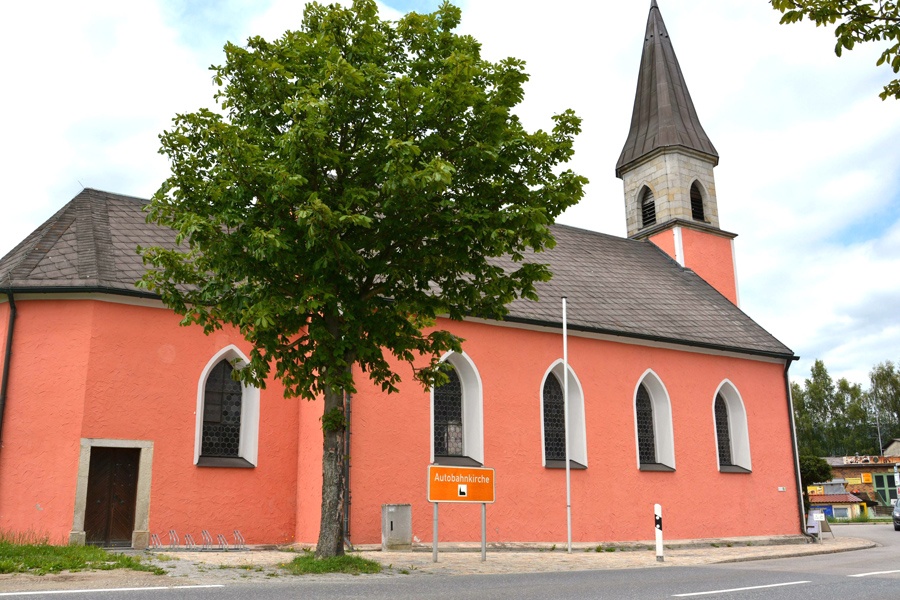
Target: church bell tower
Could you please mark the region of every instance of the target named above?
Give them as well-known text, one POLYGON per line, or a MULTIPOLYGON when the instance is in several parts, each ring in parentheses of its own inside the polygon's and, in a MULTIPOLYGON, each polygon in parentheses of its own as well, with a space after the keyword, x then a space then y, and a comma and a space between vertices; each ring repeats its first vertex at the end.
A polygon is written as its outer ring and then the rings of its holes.
POLYGON ((630 238, 650 241, 666 252, 681 265, 694 271, 734 303, 738 304, 737 284, 734 261, 733 240, 737 235, 720 229, 713 169, 718 163, 718 153, 700 123, 656 0, 651 0, 638 79, 630 130, 616 167, 616 176, 623 180, 625 196, 627 233, 630 238))

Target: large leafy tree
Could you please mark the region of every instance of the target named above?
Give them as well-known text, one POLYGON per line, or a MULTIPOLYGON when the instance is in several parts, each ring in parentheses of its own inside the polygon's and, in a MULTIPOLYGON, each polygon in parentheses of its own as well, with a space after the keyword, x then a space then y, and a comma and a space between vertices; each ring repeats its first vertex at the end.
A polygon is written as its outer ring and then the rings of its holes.
POLYGON ((182 249, 143 248, 148 271, 141 282, 190 323, 209 331, 232 325, 253 345, 248 366, 235 372, 246 383, 262 386, 270 375, 283 381, 288 397, 324 398, 322 511, 317 556, 343 554, 341 507, 344 415, 343 393, 355 391, 354 375, 364 374, 386 392, 394 392, 400 379, 390 358, 408 363, 424 387, 443 381, 438 356, 449 350, 460 351, 461 339, 434 327, 437 316, 503 318, 508 303, 518 297, 536 299, 534 283, 550 279, 547 267, 526 258, 555 244, 547 225, 581 198, 586 179, 558 166, 568 160, 581 122, 570 110, 555 116, 552 131, 527 132, 512 110, 523 98, 524 63, 512 58, 493 63, 482 58, 477 40, 454 33, 461 11, 447 3, 428 16, 412 13, 393 23, 379 19, 373 0, 355 0, 352 7, 307 5, 301 27, 273 41, 252 37, 245 47, 227 44, 224 65, 212 67, 220 109, 178 115, 161 138, 161 151, 171 161, 171 174, 152 198, 147 219, 176 230, 182 249))
MULTIPOLYGON (((770 0, 770 4, 782 13, 781 24, 793 23, 808 19, 815 22, 817 26, 835 26, 834 32, 836 39, 835 53, 840 57, 844 50, 852 50, 857 43, 872 42, 887 44, 877 61, 877 65, 887 65, 895 74, 900 72, 900 5, 897 0, 770 0)), ((890 96, 900 100, 900 79, 895 78, 887 84, 879 95, 883 100, 890 96)))

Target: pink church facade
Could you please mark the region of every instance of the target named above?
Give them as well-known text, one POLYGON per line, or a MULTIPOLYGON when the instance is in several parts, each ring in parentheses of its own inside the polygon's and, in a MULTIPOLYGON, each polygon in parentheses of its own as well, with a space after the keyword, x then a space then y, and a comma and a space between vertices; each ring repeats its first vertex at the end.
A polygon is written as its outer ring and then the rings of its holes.
MULTIPOLYGON (((250 543, 314 542, 318 532, 321 449, 320 404, 283 398, 276 381, 261 392, 257 463, 253 469, 197 467, 193 462, 198 382, 209 360, 234 344, 246 354, 238 337, 223 332, 206 337, 197 329, 181 327, 168 309, 93 299, 31 299, 27 295, 17 300, 14 345, 0 461, 0 528, 48 533, 54 541, 81 540, 85 507, 78 484, 87 477, 82 448, 112 444, 141 450, 149 481, 138 485, 136 503, 146 505, 146 529, 135 528, 139 547, 150 533, 240 530, 250 543)), ((587 468, 572 470, 573 537, 578 542, 651 539, 653 503, 665 507, 667 535, 674 539, 714 536, 782 535, 799 533, 797 495, 783 363, 574 335, 570 340, 571 394, 583 400, 583 428, 570 434, 583 437, 587 468), (638 384, 649 381, 662 387, 670 404, 675 463, 673 472, 641 471, 636 449, 634 398, 638 384), (717 463, 714 400, 723 387, 739 395, 746 417, 752 464, 750 473, 722 472, 717 463)), ((565 470, 547 468, 542 459, 541 388, 561 357, 561 336, 555 332, 468 322, 445 324, 466 339, 466 355, 481 384, 484 465, 495 468, 497 502, 488 509, 488 542, 559 541, 565 537, 565 470)), ((400 394, 391 398, 363 382, 352 401, 350 533, 353 543, 379 543, 381 504, 412 504, 413 534, 423 542, 431 540, 431 508, 426 499, 426 466, 431 463, 431 398, 406 372, 400 394)), ((480 538, 480 524, 475 506, 444 506, 441 512, 441 540, 474 541, 480 538)), ((0 306, 0 318, 8 324, 9 303, 0 306)))
MULTIPOLYGON (((616 172, 624 180, 629 239, 554 225, 558 246, 546 255, 555 279, 537 288, 542 302, 515 301, 505 322, 440 320, 438 325, 464 338, 464 354, 443 357, 454 366, 455 388, 422 390, 405 364, 395 365, 403 380, 398 394, 386 395, 357 372, 357 393, 350 397, 349 471, 345 491, 349 542, 379 544, 383 504, 411 504, 413 539, 431 543, 432 507, 426 499, 428 464, 482 465, 496 469, 496 502, 487 508, 487 542, 562 542, 566 536, 565 459, 558 454, 560 402, 568 402, 573 539, 582 543, 652 539, 654 503, 663 505, 667 539, 801 534, 802 514, 787 372, 795 355, 739 309, 731 234, 719 229, 712 170, 719 158, 698 121, 679 69, 665 69, 686 98, 666 102, 666 85, 642 89, 645 69, 677 63, 667 34, 646 37, 631 132, 616 172), (561 296, 569 299, 569 371, 562 368, 561 296), (671 140, 647 130, 640 116, 662 110, 654 125, 676 131, 671 140), (569 398, 559 396, 562 378, 568 378, 569 398), (675 105, 679 120, 664 111, 675 105)), ((321 403, 286 398, 274 379, 261 390, 229 383, 229 364, 239 368, 251 350, 234 330, 205 335, 199 328, 179 326, 179 318, 151 295, 133 286, 142 270, 135 246, 173 243, 173 234, 144 223, 142 200, 86 189, 0 261, 0 336, 4 369, 0 430, 0 529, 39 532, 58 542, 147 545, 154 533, 230 534, 237 528, 250 544, 314 543, 318 534, 321 488, 321 403)), ((480 518, 475 505, 442 505, 440 541, 480 540, 480 518)), ((647 30, 665 30, 654 1, 647 30)))

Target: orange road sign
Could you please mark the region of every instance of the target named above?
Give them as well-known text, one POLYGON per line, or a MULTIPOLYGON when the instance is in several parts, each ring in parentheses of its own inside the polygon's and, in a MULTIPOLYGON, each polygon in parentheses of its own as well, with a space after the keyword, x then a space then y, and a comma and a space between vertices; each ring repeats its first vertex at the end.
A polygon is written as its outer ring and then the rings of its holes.
POLYGON ((494 484, 495 477, 493 468, 481 468, 431 465, 428 468, 428 501, 433 503, 444 502, 469 503, 493 503, 495 499, 494 484))

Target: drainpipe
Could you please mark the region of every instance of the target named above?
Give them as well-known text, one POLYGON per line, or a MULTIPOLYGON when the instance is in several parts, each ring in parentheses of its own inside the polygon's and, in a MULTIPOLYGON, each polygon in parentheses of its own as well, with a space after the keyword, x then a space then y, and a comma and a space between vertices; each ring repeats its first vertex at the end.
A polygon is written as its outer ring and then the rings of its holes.
POLYGON ((2 430, 7 394, 9 375, 10 363, 12 352, 12 348, 14 325, 17 311, 11 286, 6 293, 8 297, 10 308, 4 357, 2 376, 2 380, 0 380, 0 448, 2 448, 2 430))
POLYGON ((351 501, 350 500, 350 447, 351 407, 352 395, 349 393, 345 393, 345 403, 344 410, 345 418, 344 441, 344 450, 343 495, 343 518, 344 542, 346 546, 353 550, 353 546, 350 540, 350 521, 349 514, 351 501))
POLYGON ((818 541, 815 536, 809 534, 806 529, 802 482, 800 472, 799 455, 794 416, 794 410, 791 390, 788 372, 791 364, 794 359, 793 357, 785 361, 784 376, 786 395, 788 407, 794 465, 796 481, 798 485, 797 494, 801 532, 805 536, 814 543, 818 541))

